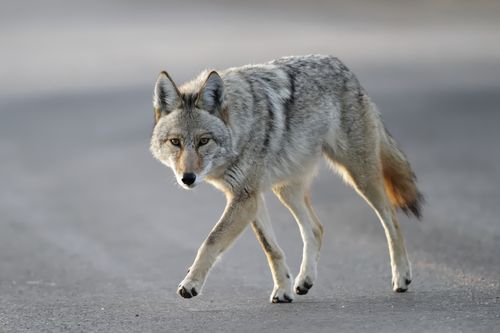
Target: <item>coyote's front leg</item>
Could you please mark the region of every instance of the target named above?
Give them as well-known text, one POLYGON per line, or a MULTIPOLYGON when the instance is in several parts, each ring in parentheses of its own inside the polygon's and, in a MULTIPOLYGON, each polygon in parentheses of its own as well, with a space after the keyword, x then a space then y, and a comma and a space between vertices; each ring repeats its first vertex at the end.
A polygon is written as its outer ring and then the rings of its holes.
POLYGON ((257 194, 250 194, 243 190, 244 194, 234 195, 229 195, 226 207, 222 216, 200 247, 194 262, 184 280, 180 283, 177 291, 179 295, 185 298, 190 298, 197 295, 201 291, 207 275, 219 255, 221 255, 245 228, 249 223, 255 219, 258 203, 257 194))
POLYGON ((261 194, 261 199, 259 200, 257 217, 256 218, 252 225, 253 230, 265 253, 272 273, 274 283, 274 287, 269 300, 273 303, 288 303, 293 301, 292 284, 292 279, 290 271, 286 263, 285 255, 283 251, 278 245, 265 204, 264 198, 261 194))

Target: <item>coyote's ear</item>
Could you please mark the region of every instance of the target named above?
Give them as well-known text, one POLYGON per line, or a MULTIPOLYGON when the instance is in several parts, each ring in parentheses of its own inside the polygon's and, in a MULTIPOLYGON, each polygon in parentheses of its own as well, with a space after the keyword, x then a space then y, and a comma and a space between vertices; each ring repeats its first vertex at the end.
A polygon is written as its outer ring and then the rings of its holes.
POLYGON ((179 104, 180 100, 180 94, 178 89, 173 81, 170 77, 166 71, 162 71, 159 76, 156 82, 153 95, 153 103, 155 115, 155 124, 163 116, 169 113, 179 104))
POLYGON ((201 90, 197 100, 197 106, 212 113, 220 111, 223 103, 224 88, 222 79, 216 71, 212 71, 208 76, 201 90))

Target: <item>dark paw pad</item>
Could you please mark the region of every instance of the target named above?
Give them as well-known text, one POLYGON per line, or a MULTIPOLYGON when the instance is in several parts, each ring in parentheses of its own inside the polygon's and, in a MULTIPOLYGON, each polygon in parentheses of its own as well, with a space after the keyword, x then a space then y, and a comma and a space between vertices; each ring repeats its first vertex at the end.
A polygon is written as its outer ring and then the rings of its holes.
POLYGON ((273 303, 290 303, 294 300, 291 297, 286 294, 284 294, 283 297, 283 299, 281 299, 277 296, 273 297, 272 302, 273 303))
POLYGON ((178 289, 178 293, 181 297, 186 298, 191 298, 198 295, 196 294, 198 294, 195 288, 194 287, 189 291, 183 286, 178 289))
POLYGON ((302 289, 302 288, 298 286, 297 288, 296 286, 296 294, 300 295, 304 295, 308 293, 308 289, 302 289))
POLYGON ((410 285, 410 283, 413 281, 409 279, 405 279, 405 282, 407 286, 410 285))
POLYGON ((303 286, 297 286, 295 290, 298 295, 303 295, 307 294, 309 289, 313 286, 313 284, 306 281, 304 281, 302 285, 303 286))
POLYGON ((395 291, 399 293, 405 292, 409 289, 406 287, 398 287, 395 291))

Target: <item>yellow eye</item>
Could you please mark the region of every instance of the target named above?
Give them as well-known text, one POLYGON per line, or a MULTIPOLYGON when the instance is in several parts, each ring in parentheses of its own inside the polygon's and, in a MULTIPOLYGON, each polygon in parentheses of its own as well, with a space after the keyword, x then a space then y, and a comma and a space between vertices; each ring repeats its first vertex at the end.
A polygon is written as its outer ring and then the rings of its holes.
POLYGON ((169 140, 171 144, 177 147, 181 146, 180 145, 180 140, 175 138, 173 139, 171 139, 169 140))
POLYGON ((207 144, 210 140, 209 138, 201 138, 199 142, 199 146, 202 146, 207 144))

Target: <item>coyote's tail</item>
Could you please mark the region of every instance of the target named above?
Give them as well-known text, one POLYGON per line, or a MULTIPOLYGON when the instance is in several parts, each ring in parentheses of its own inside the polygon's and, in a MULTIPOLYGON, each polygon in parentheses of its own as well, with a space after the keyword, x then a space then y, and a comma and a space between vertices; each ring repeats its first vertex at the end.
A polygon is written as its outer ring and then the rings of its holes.
POLYGON ((416 218, 420 219, 422 215, 422 206, 424 199, 416 184, 416 177, 405 155, 398 147, 395 141, 386 129, 382 136, 383 138, 381 144, 381 156, 385 188, 388 195, 393 205, 399 208, 407 215, 413 214, 416 218))

